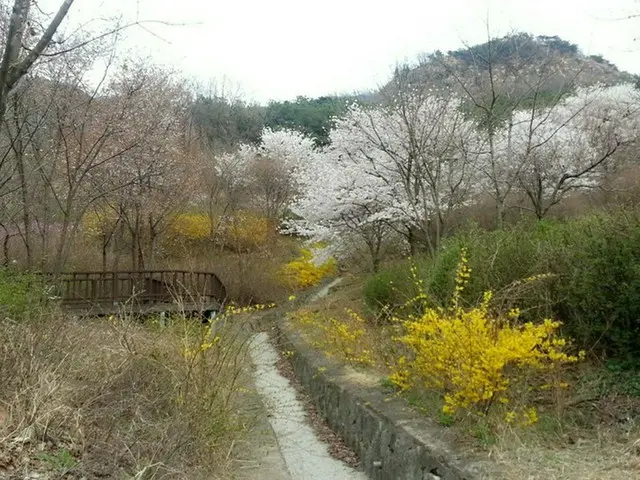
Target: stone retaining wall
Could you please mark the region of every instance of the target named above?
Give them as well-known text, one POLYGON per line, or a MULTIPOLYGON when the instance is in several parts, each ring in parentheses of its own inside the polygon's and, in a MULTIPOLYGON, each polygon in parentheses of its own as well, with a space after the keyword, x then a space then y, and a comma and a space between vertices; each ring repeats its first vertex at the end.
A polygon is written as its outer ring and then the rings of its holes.
POLYGON ((498 477, 482 472, 490 471, 491 464, 468 455, 461 455, 453 451, 447 438, 452 432, 411 410, 403 399, 390 397, 383 392, 379 384, 379 378, 339 365, 308 346, 302 337, 283 319, 277 319, 274 323, 275 336, 280 349, 289 357, 296 375, 315 404, 318 411, 326 420, 331 428, 344 439, 345 443, 359 455, 363 469, 372 480, 478 480, 498 477))

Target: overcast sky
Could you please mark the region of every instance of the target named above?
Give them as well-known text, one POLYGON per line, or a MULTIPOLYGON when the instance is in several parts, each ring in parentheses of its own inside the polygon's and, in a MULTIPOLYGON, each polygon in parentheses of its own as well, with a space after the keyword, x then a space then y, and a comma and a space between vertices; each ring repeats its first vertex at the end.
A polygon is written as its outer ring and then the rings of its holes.
MULTIPOLYGON (((88 18, 121 14, 128 19, 153 19, 185 24, 181 26, 148 25, 159 38, 140 29, 129 32, 124 48, 133 48, 153 56, 160 62, 175 65, 188 76, 205 82, 209 79, 227 77, 240 86, 247 98, 263 102, 272 99, 290 99, 300 95, 315 96, 373 89, 387 80, 396 62, 414 59, 418 54, 439 49, 444 51, 486 41, 488 20, 492 35, 499 36, 514 30, 541 35, 557 35, 576 44, 587 54, 601 54, 631 73, 640 73, 640 41, 634 42, 636 36, 640 37, 640 19, 619 20, 625 16, 640 10, 640 2, 634 0, 370 0, 75 0, 70 22, 84 21, 88 18)), ((57 0, 48 0, 53 7, 57 0)))

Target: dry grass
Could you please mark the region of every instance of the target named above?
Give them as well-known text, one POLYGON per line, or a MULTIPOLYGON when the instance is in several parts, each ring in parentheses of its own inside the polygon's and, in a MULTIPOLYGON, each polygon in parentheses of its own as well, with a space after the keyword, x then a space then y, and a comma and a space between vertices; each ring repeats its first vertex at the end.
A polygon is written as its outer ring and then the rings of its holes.
POLYGON ((225 285, 230 298, 241 304, 265 304, 274 302, 279 304, 289 295, 290 290, 279 277, 279 271, 285 263, 295 257, 297 249, 283 247, 273 251, 264 251, 240 254, 226 253, 216 256, 214 270, 225 285))
POLYGON ((532 429, 514 430, 505 427, 496 433, 495 443, 488 448, 496 460, 503 465, 511 478, 588 480, 623 479, 640 479, 640 398, 613 392, 601 393, 603 380, 596 365, 582 364, 573 373, 572 388, 563 400, 559 411, 554 404, 540 405, 541 414, 539 422, 532 429))
POLYGON ((238 408, 244 393, 247 337, 241 320, 227 321, 215 326, 214 334, 221 339, 205 351, 199 349, 207 332, 197 321, 175 317, 167 327, 157 324, 143 325, 129 318, 93 319, 72 319, 57 315, 21 321, 3 320, 0 327, 0 478, 28 478, 29 472, 40 472, 42 478, 125 478, 148 479, 173 478, 198 479, 224 478, 232 466, 234 445, 243 438, 251 421, 250 413, 238 408), (186 350, 197 351, 196 355, 185 355, 186 350))
POLYGON ((512 479, 543 480, 595 480, 640 479, 640 435, 633 441, 621 441, 613 429, 596 428, 588 437, 580 438, 570 445, 560 440, 554 445, 544 442, 537 442, 533 439, 523 440, 517 434, 505 435, 497 446, 492 449, 493 457, 506 473, 506 478, 512 479))

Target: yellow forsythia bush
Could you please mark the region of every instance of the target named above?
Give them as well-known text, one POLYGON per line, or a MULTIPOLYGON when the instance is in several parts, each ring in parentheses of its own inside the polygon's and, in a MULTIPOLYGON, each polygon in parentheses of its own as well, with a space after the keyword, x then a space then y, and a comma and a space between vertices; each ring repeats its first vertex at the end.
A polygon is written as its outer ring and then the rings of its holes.
POLYGON ((117 216, 111 209, 102 209, 88 212, 82 217, 81 228, 83 235, 90 239, 98 239, 109 233, 114 227, 117 221, 117 216))
MULTIPOLYGON (((486 292, 480 306, 464 310, 459 304, 460 294, 469 280, 471 271, 467 264, 466 253, 464 249, 456 274, 456 287, 450 308, 428 308, 418 317, 398 320, 404 328, 399 340, 407 349, 407 355, 400 358, 391 379, 400 388, 423 387, 440 391, 444 397, 443 413, 452 414, 459 409, 477 409, 484 413, 495 403, 507 404, 511 401, 512 387, 526 376, 529 382, 533 378, 544 384, 541 374, 555 369, 561 365, 578 361, 578 357, 566 354, 567 341, 556 334, 561 323, 547 319, 539 324, 517 322, 519 311, 514 309, 505 315, 492 314, 488 308, 493 294, 486 292)), ((518 416, 523 424, 532 424, 538 419, 534 408, 520 408, 520 414, 513 411, 507 413, 506 422, 513 422, 518 416)))
POLYGON ((204 245, 209 241, 211 232, 211 221, 209 215, 201 214, 184 213, 176 215, 169 219, 166 231, 163 240, 163 245, 166 250, 176 255, 182 254, 182 248, 198 247, 204 245))
POLYGON ((364 328, 364 320, 355 312, 348 310, 349 317, 345 320, 337 319, 318 313, 302 309, 288 315, 289 320, 307 334, 313 347, 323 352, 326 356, 336 358, 355 365, 366 366, 375 364, 372 350, 368 348, 365 339, 366 332, 364 328))
POLYGON ((218 233, 220 241, 224 244, 226 248, 237 251, 250 251, 266 245, 269 237, 269 222, 266 217, 250 212, 240 211, 231 215, 227 215, 221 219, 218 233))
POLYGON ((281 269, 280 274, 282 280, 284 284, 292 288, 301 289, 307 288, 316 284, 324 278, 335 273, 336 269, 336 265, 335 260, 331 258, 322 263, 318 264, 314 261, 312 249, 302 249, 299 257, 288 263, 281 269))
POLYGON ((211 233, 211 220, 209 216, 204 214, 180 214, 175 216, 170 220, 167 231, 167 236, 175 241, 197 241, 207 239, 211 233))
POLYGON ((188 336, 189 330, 185 331, 183 338, 183 344, 182 355, 188 362, 205 353, 220 342, 221 338, 220 331, 224 329, 229 319, 236 316, 261 311, 268 309, 275 308, 275 303, 269 303, 267 304, 259 304, 250 306, 238 307, 232 304, 226 306, 223 312, 212 319, 208 320, 208 325, 200 327, 193 327, 200 335, 194 336, 188 336))
POLYGON ((170 221, 167 229, 165 241, 169 246, 190 245, 198 244, 215 239, 226 248, 237 251, 245 251, 252 250, 266 244, 268 237, 269 228, 267 219, 253 213, 241 211, 213 219, 213 224, 210 216, 205 214, 181 214, 174 216, 170 221), (211 238, 213 231, 215 238, 211 238))

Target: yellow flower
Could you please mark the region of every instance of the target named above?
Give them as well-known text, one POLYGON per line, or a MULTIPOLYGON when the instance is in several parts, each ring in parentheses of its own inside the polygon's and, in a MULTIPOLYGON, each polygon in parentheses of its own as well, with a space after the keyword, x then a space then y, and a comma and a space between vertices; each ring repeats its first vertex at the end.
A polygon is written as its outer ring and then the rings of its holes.
POLYGON ((373 351, 366 342, 366 332, 363 327, 364 321, 356 312, 347 309, 347 316, 343 318, 334 318, 307 310, 302 310, 289 314, 288 318, 297 324, 303 332, 311 337, 311 345, 322 351, 326 356, 339 358, 349 363, 362 366, 371 365, 375 363, 373 351))
POLYGON ((505 422, 509 424, 513 423, 513 422, 516 418, 516 412, 512 411, 510 411, 506 413, 505 418, 505 422))
POLYGON ((527 426, 532 425, 538 422, 538 417, 536 409, 532 407, 533 408, 530 408, 526 411, 525 416, 524 425, 527 426))
POLYGON ((318 265, 314 262, 313 253, 310 249, 302 249, 300 257, 286 264, 281 270, 281 276, 285 284, 298 289, 309 287, 316 284, 324 278, 335 273, 336 267, 335 259, 330 259, 322 264, 318 265))
MULTIPOLYGON (((491 314, 488 306, 492 298, 491 292, 486 292, 479 306, 467 310, 459 306, 459 297, 470 277, 470 270, 467 266, 466 253, 463 249, 462 257, 457 269, 455 290, 450 308, 428 308, 418 317, 408 317, 401 321, 405 331, 398 339, 410 354, 410 360, 403 357, 397 362, 396 370, 390 378, 399 388, 426 387, 441 391, 444 399, 443 413, 453 414, 459 409, 476 409, 477 413, 484 412, 489 405, 508 403, 512 386, 518 378, 531 370, 546 371, 560 365, 577 361, 578 357, 568 355, 565 350, 567 345, 566 339, 555 336, 561 323, 547 318, 538 324, 528 323, 518 324, 513 321, 521 314, 516 307, 503 316, 491 314)), ((537 421, 537 413, 534 408, 524 411, 522 423, 530 426, 537 421)), ((516 412, 509 412, 505 418, 508 423, 516 419, 516 412)))

